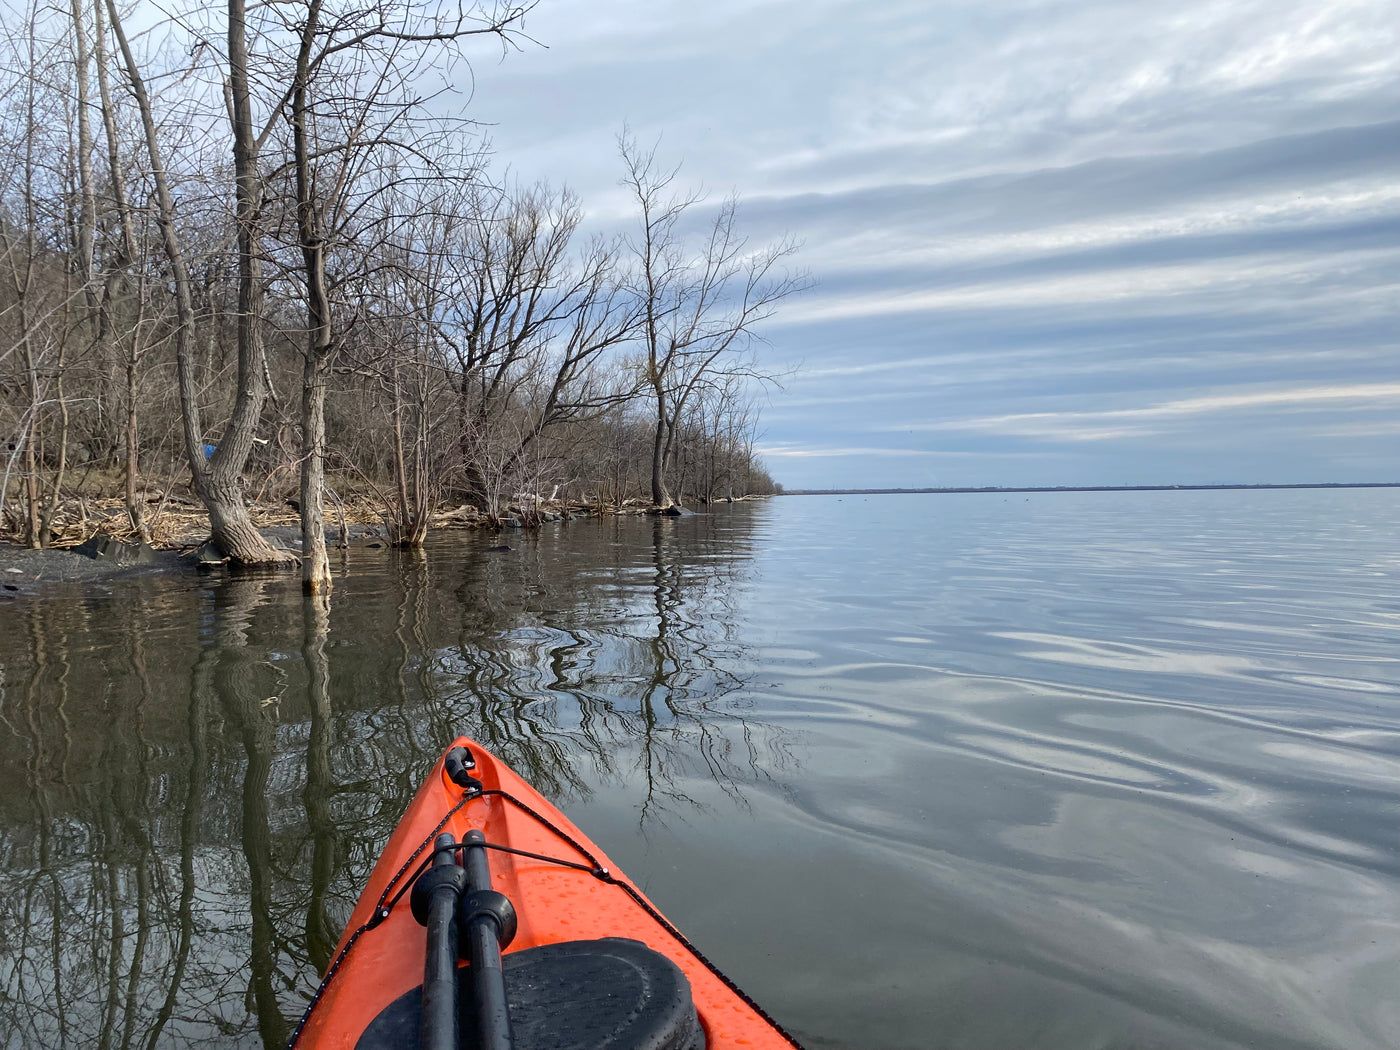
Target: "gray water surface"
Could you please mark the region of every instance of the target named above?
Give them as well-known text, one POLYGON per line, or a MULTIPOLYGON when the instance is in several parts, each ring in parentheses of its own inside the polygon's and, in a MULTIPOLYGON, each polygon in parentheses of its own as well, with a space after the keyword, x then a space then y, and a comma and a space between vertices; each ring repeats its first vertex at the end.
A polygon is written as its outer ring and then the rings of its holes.
POLYGON ((1393 1048, 1400 1032, 1400 490, 790 497, 672 520, 578 521, 508 538, 515 552, 487 552, 498 536, 443 535, 421 556, 356 549, 325 616, 284 578, 166 576, 48 590, 0 608, 0 1046, 281 1046, 302 1011, 378 852, 429 764, 458 731, 481 738, 567 811, 707 953, 812 1048, 864 1048, 1393 1048))

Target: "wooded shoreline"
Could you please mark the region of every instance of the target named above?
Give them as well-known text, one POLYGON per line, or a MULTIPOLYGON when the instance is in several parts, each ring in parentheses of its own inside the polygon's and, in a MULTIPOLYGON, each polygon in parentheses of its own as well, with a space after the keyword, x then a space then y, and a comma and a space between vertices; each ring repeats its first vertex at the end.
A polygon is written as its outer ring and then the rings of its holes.
POLYGON ((76 0, 66 9, 33 6, 17 17, 10 40, 32 58, 0 72, 8 110, 0 128, 0 328, 0 528, 32 548, 63 544, 101 498, 121 492, 128 533, 152 543, 178 480, 203 509, 214 545, 235 563, 299 569, 310 592, 331 586, 324 532, 363 498, 396 546, 419 546, 445 507, 474 506, 491 524, 535 515, 545 498, 625 507, 635 499, 657 506, 774 490, 755 452, 759 391, 782 371, 761 361, 759 326, 809 280, 790 266, 795 241, 749 242, 732 196, 712 203, 624 127, 618 135, 618 170, 629 212, 606 233, 586 233, 584 204, 568 187, 493 174, 480 130, 460 113, 444 113, 415 85, 423 71, 467 62, 472 39, 521 45, 527 5, 475 4, 453 11, 391 3, 324 16, 320 5, 216 5, 189 22, 154 9, 76 0), (259 535, 265 505, 295 507, 304 552, 293 557, 259 535))

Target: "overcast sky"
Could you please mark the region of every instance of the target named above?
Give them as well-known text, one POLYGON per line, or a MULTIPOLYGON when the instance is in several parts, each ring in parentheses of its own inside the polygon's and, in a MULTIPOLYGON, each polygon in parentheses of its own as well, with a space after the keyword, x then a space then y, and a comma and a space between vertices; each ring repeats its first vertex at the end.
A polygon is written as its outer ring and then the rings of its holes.
POLYGON ((765 326, 770 361, 802 365, 765 406, 761 447, 775 477, 789 487, 1347 481, 1400 480, 1400 12, 1394 0, 953 0, 946 2, 542 0, 526 24, 541 46, 477 63, 471 115, 489 122, 499 164, 576 188, 597 226, 623 218, 615 138, 624 122, 715 197, 737 190, 743 228, 759 241, 790 233, 804 243, 799 259, 818 284, 765 326))

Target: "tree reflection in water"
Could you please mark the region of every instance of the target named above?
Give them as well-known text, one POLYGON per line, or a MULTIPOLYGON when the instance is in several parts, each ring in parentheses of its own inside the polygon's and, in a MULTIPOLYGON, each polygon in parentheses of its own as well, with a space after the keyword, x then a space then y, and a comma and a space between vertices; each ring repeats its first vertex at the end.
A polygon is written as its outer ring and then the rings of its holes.
POLYGON ((600 783, 622 785, 645 822, 702 802, 692 786, 708 780, 741 806, 745 789, 785 761, 779 731, 746 717, 746 685, 754 662, 737 633, 734 604, 750 569, 742 534, 718 538, 693 519, 584 523, 516 541, 521 549, 502 556, 460 539, 421 556, 392 553, 344 578, 329 609, 276 576, 115 582, 108 593, 7 605, 0 640, 0 762, 13 773, 0 792, 0 1047, 281 1046, 325 966, 361 885, 427 767, 450 738, 465 731, 483 741, 556 801, 584 798, 600 783))

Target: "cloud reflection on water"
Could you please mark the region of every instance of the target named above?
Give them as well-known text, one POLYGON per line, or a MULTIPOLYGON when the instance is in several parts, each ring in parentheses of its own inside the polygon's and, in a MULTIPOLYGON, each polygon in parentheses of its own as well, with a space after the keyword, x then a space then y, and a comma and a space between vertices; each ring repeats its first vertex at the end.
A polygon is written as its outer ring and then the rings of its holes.
POLYGON ((1400 1021, 1400 860, 1394 848, 1400 736, 1392 674, 1399 611, 1387 583, 1400 541, 1396 493, 1272 492, 817 499, 795 498, 672 521, 575 522, 494 555, 472 540, 446 539, 423 557, 356 551, 326 620, 277 580, 148 581, 19 607, 19 630, 0 636, 0 760, 18 773, 0 795, 0 1025, 1 1045, 89 1042, 164 1026, 161 1046, 270 1043, 306 1001, 316 967, 423 770, 456 731, 481 735, 566 808, 737 979, 816 1047, 897 1050, 938 1037, 949 1047, 1104 1047, 1381 1049, 1400 1021))

